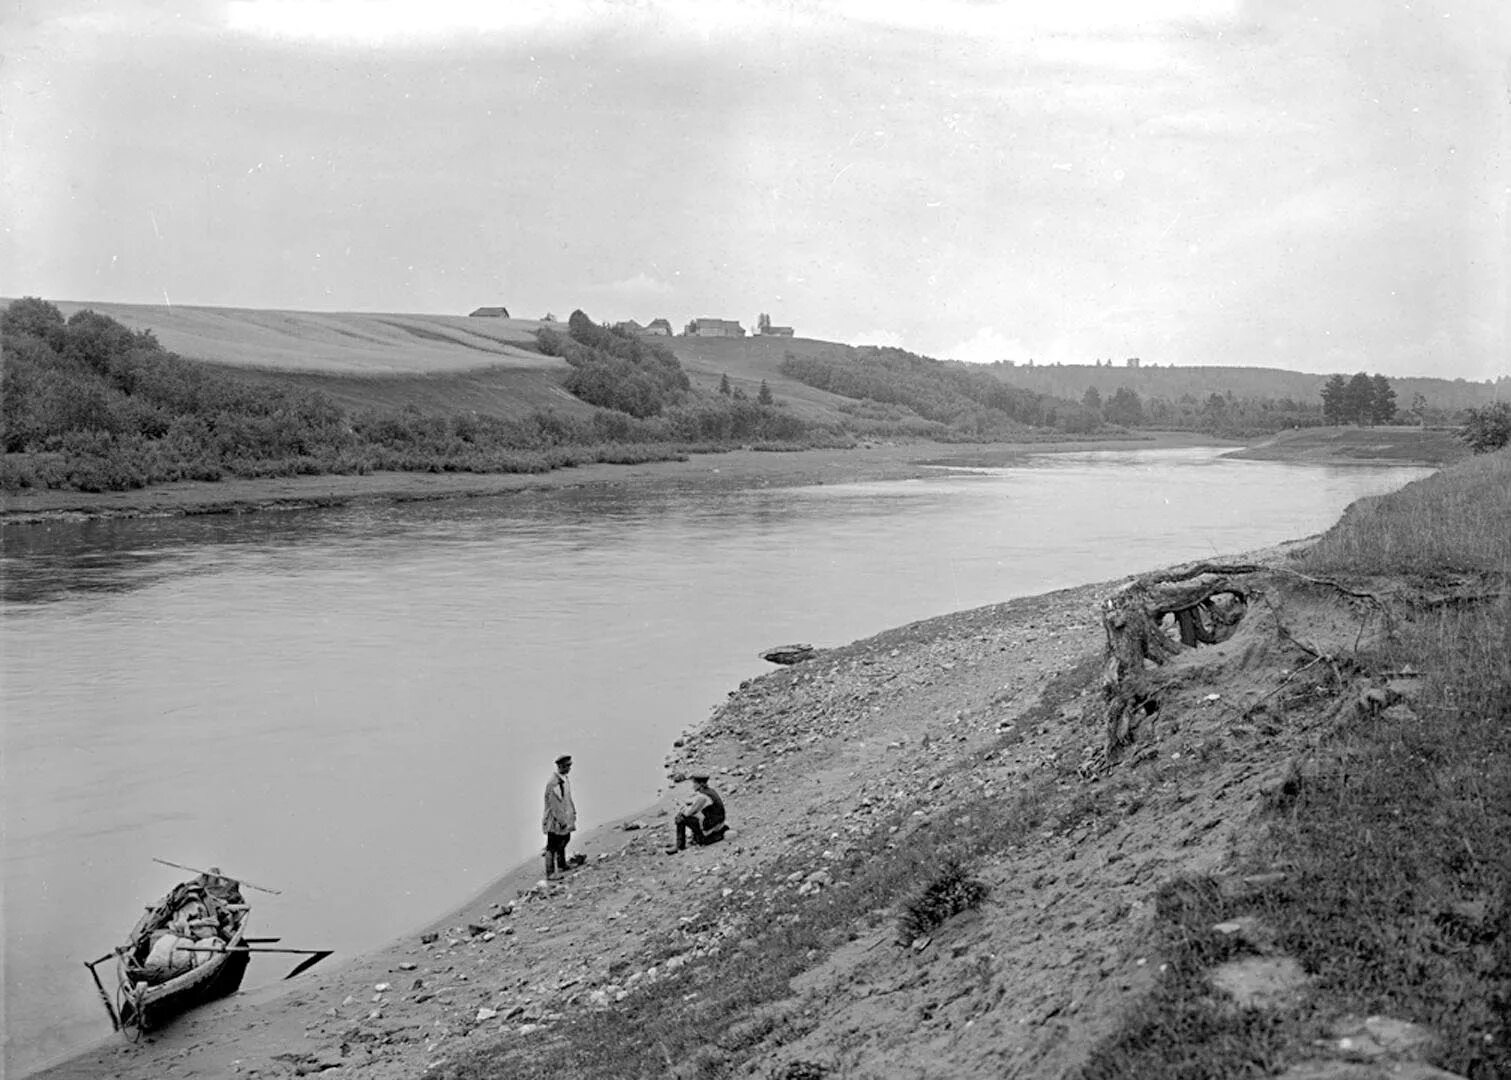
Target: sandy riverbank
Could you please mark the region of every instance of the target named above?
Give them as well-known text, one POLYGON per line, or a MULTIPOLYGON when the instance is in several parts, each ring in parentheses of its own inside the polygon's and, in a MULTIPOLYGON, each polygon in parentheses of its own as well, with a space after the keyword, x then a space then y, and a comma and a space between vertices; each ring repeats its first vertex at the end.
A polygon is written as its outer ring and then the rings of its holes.
MULTIPOLYGON (((1011 685, 1026 703, 1038 686, 1096 646, 1093 586, 922 622, 822 655, 820 660, 755 679, 733 697, 724 715, 744 717, 737 725, 713 721, 688 739, 670 768, 693 754, 714 770, 737 833, 731 842, 672 856, 665 854, 675 793, 639 814, 594 828, 573 844, 589 861, 559 885, 544 886, 538 860, 519 865, 443 918, 368 955, 328 961, 294 983, 269 986, 197 1010, 137 1044, 116 1037, 39 1075, 47 1078, 278 1077, 316 1071, 376 1078, 409 1077, 505 1031, 523 1035, 593 1001, 653 982, 668 959, 653 955, 656 938, 676 928, 703 893, 761 874, 772 862, 824 843, 839 811, 880 790, 888 801, 921 798, 939 761, 914 716, 926 697, 936 738, 968 733, 971 741, 996 735, 996 718, 983 715, 960 727, 952 716, 981 695, 1011 685), (815 704, 809 698, 815 664, 855 666, 853 714, 865 714, 863 738, 837 715, 809 731, 786 730, 768 719, 815 704), (945 671, 990 660, 991 667, 943 679, 945 671)), ((1043 748, 1023 751, 1023 770, 1034 768, 1043 748)), ((592 765, 584 763, 578 790, 591 790, 592 765)), ((814 850, 804 855, 817 868, 831 863, 814 850)))
POLYGON ((1163 433, 1140 439, 956 446, 932 443, 884 443, 855 448, 780 452, 737 450, 726 453, 690 455, 687 460, 627 465, 596 464, 538 474, 405 473, 311 476, 177 483, 119 492, 29 491, 0 493, 0 521, 9 522, 74 517, 111 517, 230 513, 343 506, 377 502, 400 502, 482 497, 596 486, 643 486, 677 488, 796 486, 841 482, 898 480, 920 477, 941 466, 966 468, 1003 463, 1036 453, 1223 445, 1221 440, 1183 433, 1163 433))

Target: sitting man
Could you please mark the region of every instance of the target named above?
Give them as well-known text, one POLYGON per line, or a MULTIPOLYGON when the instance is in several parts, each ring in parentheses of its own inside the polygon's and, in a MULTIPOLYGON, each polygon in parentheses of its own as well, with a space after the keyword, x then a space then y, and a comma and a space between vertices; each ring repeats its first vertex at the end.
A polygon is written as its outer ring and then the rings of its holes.
POLYGON ((695 772, 689 776, 694 786, 691 798, 680 808, 675 817, 676 835, 676 847, 668 853, 685 850, 686 838, 689 832, 695 845, 702 846, 714 843, 723 838, 728 828, 725 819, 725 808, 721 797, 708 785, 709 775, 705 772, 695 772))

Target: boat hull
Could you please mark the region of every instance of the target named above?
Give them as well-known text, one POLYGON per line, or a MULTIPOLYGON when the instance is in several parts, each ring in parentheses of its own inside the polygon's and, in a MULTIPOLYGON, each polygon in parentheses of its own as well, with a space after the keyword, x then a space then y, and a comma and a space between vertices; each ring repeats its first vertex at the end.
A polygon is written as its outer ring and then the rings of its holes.
POLYGON ((123 1027, 135 1027, 143 1031, 154 1030, 185 1012, 206 1003, 233 993, 239 988, 250 960, 249 953, 231 952, 215 957, 188 973, 138 992, 126 991, 122 996, 120 1019, 123 1027))
POLYGON ((119 1027, 127 1032, 152 1030, 195 1007, 235 992, 240 986, 250 960, 246 940, 250 911, 232 881, 205 876, 177 887, 144 914, 133 929, 125 946, 118 950, 117 1005, 119 1027), (155 937, 169 927, 175 911, 188 901, 206 902, 206 880, 223 886, 215 907, 229 916, 221 918, 218 951, 208 955, 202 962, 169 978, 154 980, 145 966, 155 937))

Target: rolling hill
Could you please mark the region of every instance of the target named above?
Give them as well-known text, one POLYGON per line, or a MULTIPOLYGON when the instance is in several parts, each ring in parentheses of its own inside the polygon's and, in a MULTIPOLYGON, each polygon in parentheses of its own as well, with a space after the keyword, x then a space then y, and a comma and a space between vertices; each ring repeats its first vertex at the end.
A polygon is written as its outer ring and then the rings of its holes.
MULTIPOLYGON (((561 387, 567 363, 536 350, 535 332, 548 326, 565 332, 565 324, 534 320, 394 313, 345 313, 56 301, 65 316, 91 309, 137 331, 151 330, 165 348, 187 358, 236 368, 241 377, 321 391, 345 409, 398 408, 411 404, 426 412, 479 412, 514 419, 545 408, 585 417, 595 411, 561 387)), ((762 381, 804 421, 837 422, 843 415, 835 406, 845 399, 785 377, 778 368, 788 351, 802 355, 851 353, 851 346, 798 338, 656 338, 673 349, 695 387, 715 389, 724 375, 753 396, 762 381)))
MULTIPOLYGON (((164 347, 185 357, 238 368, 245 376, 317 388, 346 408, 417 406, 426 411, 472 411, 514 418, 545 408, 584 415, 592 410, 560 387, 566 363, 537 351, 534 332, 548 325, 565 331, 565 324, 534 320, 403 313, 344 313, 60 301, 56 305, 66 315, 90 308, 136 330, 152 330, 164 347)), ((1123 385, 1144 397, 1205 399, 1211 393, 1316 403, 1326 376, 1274 368, 1057 365, 989 367, 1006 384, 1076 401, 1093 385, 1105 399, 1123 385)), ((657 339, 672 348, 695 386, 713 389, 724 375, 752 395, 762 381, 803 420, 836 423, 843 415, 836 406, 845 399, 783 375, 780 363, 789 352, 801 356, 858 355, 854 346, 811 339, 755 336, 735 339, 679 337, 657 339)), ((1453 411, 1511 397, 1511 376, 1494 383, 1421 377, 1392 379, 1399 407, 1406 410, 1419 392, 1433 409, 1453 411)))

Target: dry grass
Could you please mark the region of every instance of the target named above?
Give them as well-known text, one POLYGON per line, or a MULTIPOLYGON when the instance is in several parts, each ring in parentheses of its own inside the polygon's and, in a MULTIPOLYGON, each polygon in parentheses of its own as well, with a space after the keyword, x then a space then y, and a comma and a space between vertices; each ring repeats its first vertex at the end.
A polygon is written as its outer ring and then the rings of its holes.
POLYGON ((1511 450, 1465 460, 1450 470, 1407 485, 1401 491, 1384 496, 1360 500, 1348 508, 1341 520, 1307 554, 1305 562, 1315 572, 1361 575, 1400 574, 1431 576, 1469 573, 1506 575, 1511 572, 1511 450))
POLYGON ((1426 1025, 1438 1034, 1430 1063, 1473 1080, 1511 1076, 1511 628, 1511 528, 1511 452, 1462 463, 1399 492, 1354 506, 1304 560, 1309 570, 1356 578, 1472 576, 1486 599, 1453 606, 1403 607, 1394 638, 1360 663, 1390 669, 1413 665, 1424 677, 1411 707, 1376 715, 1347 710, 1319 748, 1320 759, 1340 764, 1293 776, 1273 801, 1265 832, 1242 871, 1259 872, 1285 867, 1284 878, 1249 896, 1229 896, 1204 879, 1172 882, 1161 893, 1157 919, 1167 970, 1153 993, 1094 1054, 1081 1080, 1151 1075, 1198 1080, 1268 1075, 1315 1055, 1332 1022, 1344 1016, 1386 1015, 1426 1025), (1206 979, 1210 968, 1242 951, 1242 945, 1213 930, 1214 924, 1239 915, 1258 915, 1277 932, 1279 949, 1299 959, 1313 982, 1285 1011, 1238 1010, 1217 1002, 1206 979))
POLYGON ((166 349, 189 358, 242 367, 266 368, 286 372, 319 372, 358 375, 429 374, 464 371, 489 366, 565 370, 565 362, 536 352, 534 331, 545 324, 532 320, 413 314, 337 313, 104 303, 57 302, 65 317, 85 308, 113 318, 134 331, 151 330, 166 349))

